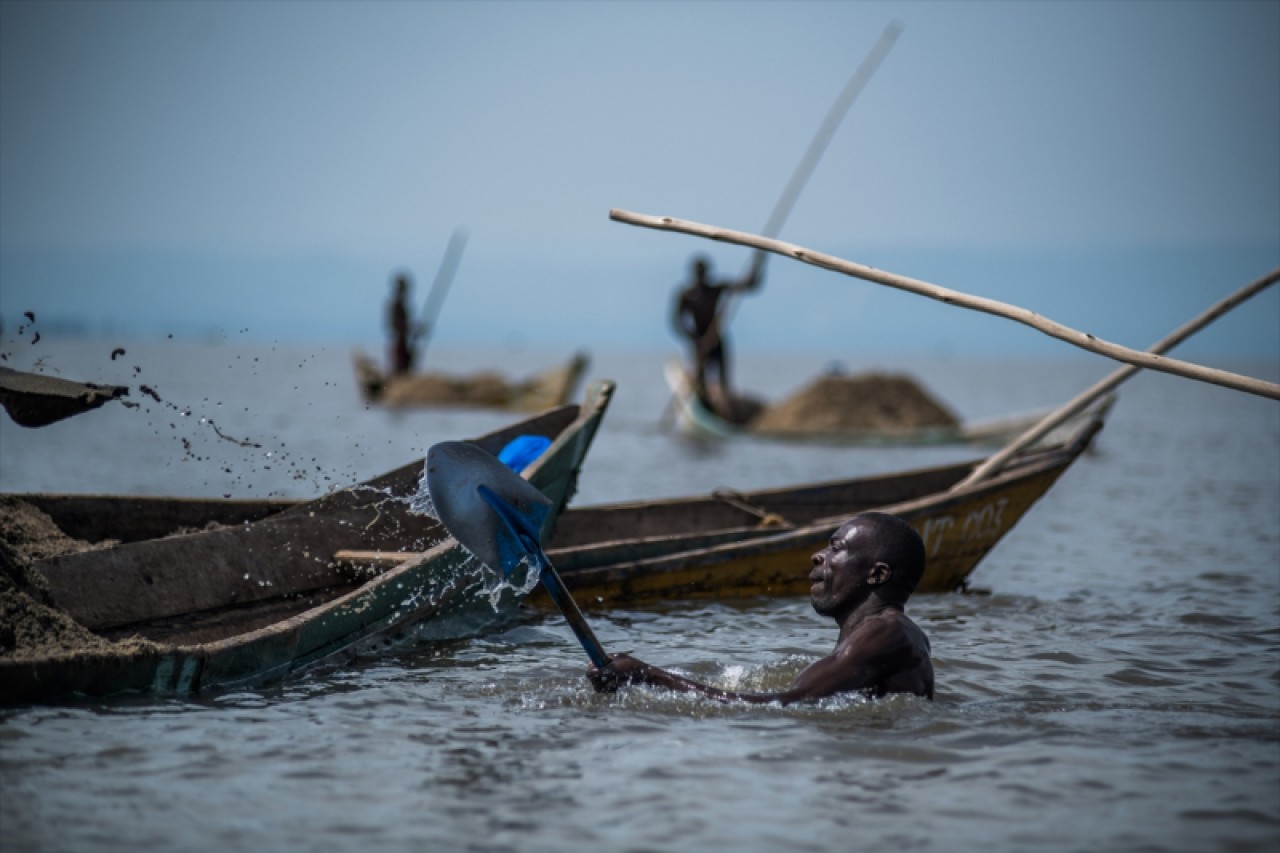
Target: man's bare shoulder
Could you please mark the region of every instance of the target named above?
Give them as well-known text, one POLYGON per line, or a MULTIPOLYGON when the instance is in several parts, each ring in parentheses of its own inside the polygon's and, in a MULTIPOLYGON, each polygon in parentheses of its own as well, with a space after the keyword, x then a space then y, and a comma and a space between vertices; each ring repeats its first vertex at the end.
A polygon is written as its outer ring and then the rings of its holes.
POLYGON ((929 648, 929 642, 922 629, 901 610, 890 608, 871 615, 859 622, 838 644, 836 655, 854 657, 866 660, 889 656, 896 656, 906 652, 918 654, 922 651, 927 655, 929 648))

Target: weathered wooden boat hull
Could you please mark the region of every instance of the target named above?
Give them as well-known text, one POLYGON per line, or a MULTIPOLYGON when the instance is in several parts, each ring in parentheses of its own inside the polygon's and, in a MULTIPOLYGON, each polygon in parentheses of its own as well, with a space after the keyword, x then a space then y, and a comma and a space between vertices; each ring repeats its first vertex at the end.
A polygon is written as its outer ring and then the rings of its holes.
MULTIPOLYGON (((109 651, 0 658, 0 704, 41 701, 73 693, 95 695, 125 691, 177 694, 272 680, 341 652, 363 654, 404 634, 463 635, 504 617, 516 604, 509 594, 496 607, 485 590, 486 573, 434 520, 409 511, 408 500, 417 490, 423 462, 415 462, 363 484, 281 509, 269 505, 222 507, 251 516, 267 511, 261 520, 153 539, 107 530, 111 538, 136 540, 117 547, 37 562, 56 603, 87 628, 117 642, 109 651), (331 560, 334 551, 353 547, 416 547, 421 553, 382 574, 354 571, 331 560)), ((473 441, 495 453, 517 435, 538 434, 553 442, 523 473, 552 500, 551 524, 573 494, 579 470, 612 395, 612 383, 597 383, 582 406, 561 407, 473 441)), ((67 496, 42 502, 72 519, 75 502, 67 496)), ((210 510, 214 502, 192 502, 184 521, 201 505, 210 510)))
POLYGON ((963 424, 957 427, 929 427, 892 431, 888 430, 787 432, 752 429, 729 422, 705 406, 699 399, 684 367, 678 360, 670 359, 664 365, 664 374, 676 408, 676 429, 691 438, 709 440, 749 439, 800 444, 835 446, 904 446, 969 445, 998 445, 1006 443, 1039 421, 1047 413, 1042 411, 1019 413, 991 419, 963 424))
POLYGON ((127 386, 112 386, 73 381, 50 375, 21 372, 0 365, 0 405, 15 423, 30 428, 41 427, 100 407, 107 402, 129 395, 127 386))
MULTIPOLYGON (((605 547, 554 548, 548 551, 563 580, 586 607, 618 607, 676 598, 732 599, 742 597, 807 595, 812 554, 824 547, 840 523, 859 512, 875 510, 896 514, 914 525, 926 543, 928 562, 918 592, 949 592, 962 587, 978 564, 1064 472, 1078 453, 1058 453, 1000 476, 979 487, 947 496, 945 490, 913 499, 855 500, 831 517, 787 531, 767 528, 727 529, 681 541, 633 543, 615 548, 612 561, 601 563, 605 547)), ((972 466, 938 470, 954 483, 972 466)), ((779 505, 752 495, 761 507, 779 505)))
MULTIPOLYGON (((899 515, 914 525, 925 541, 928 559, 919 592, 949 592, 963 586, 976 566, 1087 448, 1106 417, 1105 405, 1054 433, 1052 443, 1019 455, 996 476, 973 486, 955 488, 978 463, 972 462, 828 483, 740 494, 719 492, 706 496, 574 508, 562 514, 546 544, 547 553, 583 608, 628 606, 686 598, 724 599, 807 594, 812 554, 824 546, 840 524, 857 513, 876 510, 899 515)), ((339 558, 369 568, 396 565, 405 554, 345 552, 339 558)), ((552 606, 543 592, 535 591, 528 601, 544 607, 552 606)))
POLYGON ((576 353, 566 363, 518 381, 509 381, 496 373, 480 373, 467 376, 456 376, 433 372, 394 376, 385 375, 373 360, 360 353, 353 355, 358 385, 366 401, 391 408, 450 407, 494 408, 512 411, 533 412, 568 403, 581 383, 589 363, 586 353, 576 353))

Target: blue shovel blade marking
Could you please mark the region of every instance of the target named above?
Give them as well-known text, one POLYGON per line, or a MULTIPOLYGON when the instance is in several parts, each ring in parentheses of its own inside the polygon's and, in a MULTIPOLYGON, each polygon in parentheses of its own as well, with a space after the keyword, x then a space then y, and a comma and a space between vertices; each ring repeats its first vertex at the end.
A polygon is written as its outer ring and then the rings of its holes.
POLYGON ((527 556, 536 571, 540 571, 542 561, 538 557, 541 529, 549 510, 549 505, 535 505, 523 512, 510 505, 485 485, 479 483, 476 490, 502 521, 506 533, 498 535, 496 543, 501 564, 500 568, 504 577, 509 577, 527 556))
POLYGON ((526 556, 543 585, 565 617, 580 643, 594 664, 601 669, 609 664, 609 658, 545 554, 540 543, 540 530, 547 513, 547 507, 538 505, 526 513, 512 506, 483 484, 477 484, 477 492, 502 520, 505 528, 497 537, 497 546, 503 573, 508 577, 526 556))
POLYGON ((522 471, 541 456, 544 451, 551 445, 551 438, 539 435, 520 435, 505 445, 496 456, 499 460, 518 473, 522 471))

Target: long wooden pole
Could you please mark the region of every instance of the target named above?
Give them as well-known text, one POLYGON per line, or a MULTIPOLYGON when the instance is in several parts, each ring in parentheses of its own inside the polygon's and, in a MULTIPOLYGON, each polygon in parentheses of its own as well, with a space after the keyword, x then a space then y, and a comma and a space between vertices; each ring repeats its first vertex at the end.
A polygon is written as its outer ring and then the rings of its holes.
POLYGON ((843 119, 860 93, 869 81, 902 32, 903 26, 899 21, 892 21, 886 28, 877 42, 851 77, 830 109, 775 206, 762 232, 765 236, 776 237, 790 214, 799 196, 843 119))
POLYGON ((1280 385, 1226 371, 1164 357, 1158 354, 1137 351, 1068 327, 1023 308, 983 297, 974 296, 908 277, 884 271, 795 245, 756 235, 668 217, 651 216, 615 209, 610 212, 610 219, 628 224, 687 234, 764 250, 864 280, 929 297, 945 303, 1011 319, 1083 349, 1129 364, 1280 400, 1280 385))
MULTIPOLYGON (((903 26, 899 21, 891 21, 875 44, 843 88, 823 120, 775 205, 761 233, 772 238, 777 236, 834 135, 854 102, 871 78, 902 32, 903 26)), ((721 325, 727 325, 737 304, 730 296, 721 303, 721 325)), ((760 275, 766 255, 758 250, 754 255, 748 268, 748 275, 760 275)))
POLYGON ((420 325, 422 339, 418 344, 420 348, 419 361, 421 361, 430 337, 434 330, 439 312, 454 276, 467 240, 467 231, 458 227, 452 234, 428 295, 420 325))
MULTIPOLYGON (((1126 364, 1050 414, 982 463, 964 479, 951 488, 953 492, 987 479, 997 473, 1016 455, 1042 438, 1055 428, 1113 390, 1141 369, 1135 366, 1126 364)), ((1225 298, 1150 347, 1148 353, 1160 354, 1172 348, 1228 311, 1280 280, 1280 267, 1225 298)))

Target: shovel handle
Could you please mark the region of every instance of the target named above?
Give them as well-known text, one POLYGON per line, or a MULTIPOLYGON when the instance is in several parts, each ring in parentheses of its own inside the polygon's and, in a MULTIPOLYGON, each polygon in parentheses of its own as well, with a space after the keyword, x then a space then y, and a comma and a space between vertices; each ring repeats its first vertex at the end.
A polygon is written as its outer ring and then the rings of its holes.
POLYGON ((601 669, 608 665, 610 659, 588 624, 573 598, 539 544, 522 535, 523 541, 534 560, 542 583, 554 602, 566 619, 581 645, 594 665, 601 669))

